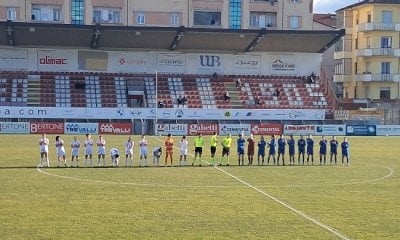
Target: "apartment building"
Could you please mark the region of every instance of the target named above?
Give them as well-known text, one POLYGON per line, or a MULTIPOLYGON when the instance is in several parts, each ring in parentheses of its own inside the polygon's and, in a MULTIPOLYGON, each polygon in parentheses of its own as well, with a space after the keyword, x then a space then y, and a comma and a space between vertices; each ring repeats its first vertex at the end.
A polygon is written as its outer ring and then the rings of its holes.
POLYGON ((343 96, 346 98, 369 99, 379 99, 383 100, 400 98, 400 67, 399 63, 400 57, 400 1, 396 0, 367 0, 348 6, 337 11, 337 27, 346 29, 346 35, 336 44, 336 48, 334 56, 335 62, 335 71, 334 80, 343 87, 343 96))
POLYGON ((231 29, 257 29, 261 28, 287 30, 313 30, 313 17, 312 12, 313 0, 161 0, 83 0, 1 0, 0 5, 0 21, 8 20, 26 22, 62 23, 67 24, 91 25, 97 23, 104 25, 149 26, 159 26, 172 27, 177 26, 231 29))

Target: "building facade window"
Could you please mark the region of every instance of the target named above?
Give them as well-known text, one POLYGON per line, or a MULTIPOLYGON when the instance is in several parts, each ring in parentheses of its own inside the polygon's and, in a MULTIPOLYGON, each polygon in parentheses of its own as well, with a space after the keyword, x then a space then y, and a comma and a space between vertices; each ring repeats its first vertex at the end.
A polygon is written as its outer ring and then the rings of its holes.
POLYGON ((13 21, 17 19, 17 9, 13 7, 8 7, 7 10, 7 20, 11 20, 13 21))
POLYGON ((390 37, 384 36, 386 37, 381 37, 381 48, 392 48, 392 38, 390 37))
POLYGON ((381 87, 380 90, 380 99, 390 99, 390 87, 381 87))
POLYGON ((31 20, 35 21, 52 22, 57 22, 61 21, 61 10, 59 6, 41 5, 32 5, 32 13, 31 20))
POLYGON ((391 11, 382 11, 382 23, 393 23, 393 12, 391 11))
POLYGON ((79 25, 83 25, 84 23, 84 12, 85 14, 84 0, 71 0, 71 24, 79 25))
POLYGON ((93 10, 93 23, 106 23, 117 24, 121 23, 121 13, 122 9, 114 8, 101 8, 95 7, 93 10))
POLYGON ((367 14, 367 22, 370 23, 372 22, 372 15, 371 11, 368 11, 367 14))
POLYGON ((221 12, 217 12, 199 11, 194 11, 193 21, 194 25, 205 26, 221 26, 221 12))
POLYGON ((240 0, 230 0, 229 13, 229 28, 232 29, 241 29, 242 10, 242 1, 240 0))
POLYGON ((301 17, 299 16, 289 16, 289 20, 288 22, 289 26, 287 26, 291 29, 297 29, 301 28, 301 17))
POLYGON ((381 74, 390 74, 390 62, 382 62, 381 65, 381 74))
POLYGON ((251 28, 261 28, 276 27, 276 23, 277 17, 276 13, 272 12, 250 12, 250 24, 249 24, 251 28))
POLYGON ((289 0, 290 3, 301 3, 302 0, 289 0))
POLYGON ((173 26, 178 26, 180 24, 180 20, 179 15, 178 13, 172 13, 170 17, 170 24, 173 26))
POLYGON ((145 14, 143 13, 137 13, 136 18, 136 24, 140 24, 141 25, 145 24, 145 14))

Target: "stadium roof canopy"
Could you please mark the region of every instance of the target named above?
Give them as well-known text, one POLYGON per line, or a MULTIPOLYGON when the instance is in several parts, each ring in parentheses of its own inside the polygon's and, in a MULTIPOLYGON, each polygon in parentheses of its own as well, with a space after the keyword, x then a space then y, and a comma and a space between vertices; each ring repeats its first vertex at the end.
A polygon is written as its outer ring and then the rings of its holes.
POLYGON ((172 50, 181 51, 209 51, 232 52, 297 52, 320 53, 325 51, 344 35, 344 30, 322 31, 316 31, 268 30, 264 29, 256 30, 240 29, 242 30, 192 28, 178 27, 147 27, 125 26, 79 25, 32 23, 4 21, 0 23, 0 45, 6 45, 20 47, 88 48, 106 50, 153 50, 168 51, 172 50))

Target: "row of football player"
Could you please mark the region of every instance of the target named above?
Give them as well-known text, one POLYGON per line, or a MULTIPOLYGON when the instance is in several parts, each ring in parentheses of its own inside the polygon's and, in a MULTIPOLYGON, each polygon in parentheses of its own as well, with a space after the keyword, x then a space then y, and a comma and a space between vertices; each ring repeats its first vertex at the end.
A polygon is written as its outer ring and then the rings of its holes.
MULTIPOLYGON (((245 146, 247 141, 247 151, 248 165, 253 165, 256 144, 258 148, 257 157, 258 165, 264 165, 266 154, 266 150, 267 146, 269 149, 266 161, 268 166, 272 157, 273 165, 279 165, 282 158, 282 164, 285 165, 285 160, 286 146, 288 146, 289 154, 289 165, 295 165, 295 147, 297 144, 298 152, 298 164, 305 164, 305 154, 307 154, 307 164, 314 163, 314 140, 312 135, 309 135, 306 140, 301 135, 297 142, 291 134, 288 140, 281 134, 277 141, 272 134, 269 142, 267 142, 262 135, 257 143, 252 133, 247 140, 242 132, 237 139, 237 147, 238 165, 244 165, 245 146), (278 152, 276 158, 276 148, 278 148, 278 152)), ((210 165, 222 165, 226 156, 227 165, 229 165, 230 148, 232 143, 232 138, 230 134, 226 136, 221 140, 222 150, 222 159, 218 162, 215 156, 217 146, 220 141, 218 140, 216 132, 211 136, 210 143, 210 150, 211 154, 210 165)), ((339 143, 334 135, 329 142, 330 148, 330 163, 336 165, 339 143)), ((319 142, 319 149, 320 165, 325 165, 328 145, 328 141, 324 135, 319 142)), ((340 145, 342 152, 342 165, 344 165, 346 159, 346 164, 350 166, 349 151, 350 146, 347 137, 344 137, 343 141, 340 145)), ((195 162, 197 157, 201 157, 202 149, 205 141, 200 133, 199 136, 195 138, 195 162)))
MULTIPOLYGON (((258 165, 264 165, 266 147, 269 147, 267 162, 268 166, 271 157, 274 165, 278 165, 281 157, 283 165, 285 165, 285 149, 288 144, 290 165, 295 165, 295 148, 296 142, 292 135, 287 141, 282 134, 276 142, 274 134, 268 144, 262 135, 260 139, 257 143, 258 149, 257 160, 258 158, 258 165), (276 146, 278 146, 278 156, 276 157, 276 146)), ((232 139, 231 135, 225 136, 223 140, 219 141, 216 132, 211 136, 210 143, 210 150, 211 154, 210 165, 222 165, 226 158, 226 164, 229 165, 230 159, 230 148, 232 143, 232 139), (215 157, 217 145, 221 141, 222 149, 222 157, 220 162, 215 157)), ((245 143, 248 142, 247 151, 248 161, 248 165, 252 165, 254 160, 255 144, 254 136, 252 134, 246 141, 242 133, 237 140, 238 165, 244 165, 244 161, 245 143)), ((311 159, 312 165, 314 161, 314 142, 313 138, 310 134, 306 140, 301 136, 297 142, 299 166, 301 158, 304 165, 304 156, 307 152, 307 165, 311 159)), ((202 161, 201 157, 204 145, 204 139, 200 133, 194 140, 195 152, 195 156, 192 165, 198 161, 200 166, 202 161)), ((39 141, 41 157, 40 160, 40 167, 46 160, 49 167, 48 149, 49 141, 44 133, 42 137, 39 141)), ((89 160, 91 166, 93 166, 92 158, 94 141, 92 139, 90 134, 87 134, 84 144, 85 150, 85 155, 84 166, 86 166, 86 161, 89 160)), ((133 166, 133 152, 134 142, 130 136, 125 144, 125 166, 133 166)), ((64 141, 57 135, 55 145, 57 150, 58 166, 63 162, 66 167, 67 165, 65 155, 64 141)), ((180 165, 187 165, 187 158, 189 143, 184 135, 179 143, 180 155, 180 165)), ((172 154, 173 155, 174 142, 169 133, 164 142, 166 152, 165 159, 165 165, 167 165, 167 159, 170 158, 171 167, 173 164, 172 154)), ((80 143, 75 136, 71 144, 72 153, 71 162, 71 166, 78 165, 79 157, 80 143)), ((139 142, 140 150, 140 159, 139 166, 147 165, 147 141, 144 135, 139 142)), ((98 148, 98 167, 103 159, 103 166, 105 166, 105 139, 100 135, 96 144, 98 148)), ((319 143, 320 165, 326 165, 327 146, 328 142, 323 135, 319 143)), ((334 164, 337 165, 337 152, 339 143, 334 135, 330 141, 330 163, 334 158, 334 164)), ((341 144, 342 152, 342 165, 346 159, 349 166, 349 143, 346 137, 341 144)), ((118 166, 120 157, 119 149, 113 147, 110 151, 111 160, 113 166, 118 166)), ((159 166, 159 161, 162 151, 161 147, 155 147, 152 152, 153 154, 153 166, 159 166)))

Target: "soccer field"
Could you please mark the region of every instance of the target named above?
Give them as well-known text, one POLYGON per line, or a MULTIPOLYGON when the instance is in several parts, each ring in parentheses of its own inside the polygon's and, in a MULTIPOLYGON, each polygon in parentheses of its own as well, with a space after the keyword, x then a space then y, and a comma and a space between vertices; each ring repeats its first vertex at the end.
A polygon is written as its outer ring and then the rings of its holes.
MULTIPOLYGON (((35 168, 39 161, 38 135, 0 135, 0 239, 398 239, 400 235, 399 221, 400 217, 399 137, 350 137, 351 166, 320 166, 317 154, 314 166, 237 166, 236 146, 232 147, 231 166, 216 167, 130 168, 35 168)), ((123 151, 127 136, 106 136, 107 148, 116 147, 123 151)), ((54 136, 49 136, 51 165, 56 167, 54 141, 54 136)), ((163 137, 148 137, 150 150, 156 146, 162 146, 163 137)), ((209 161, 209 137, 206 138, 203 160, 209 161)), ((68 147, 73 137, 65 135, 64 140, 68 147)), ((135 146, 135 166, 138 159, 138 147, 135 146)), ((174 161, 178 165, 178 151, 174 151, 174 161)), ((222 154, 220 145, 217 149, 217 155, 222 154)), ((139 136, 134 136, 135 143, 139 142, 139 136)), ((181 137, 174 137, 176 145, 181 137)), ((71 157, 67 146, 67 159, 71 157)), ((83 143, 84 137, 80 135, 79 140, 83 143)), ((194 138, 189 138, 192 147, 194 138)), ((164 162, 164 152, 160 162, 164 162)), ((194 157, 189 156, 190 164, 194 157)), ((124 156, 121 161, 124 166, 124 156)), ((83 157, 81 153, 81 167, 83 157)))

